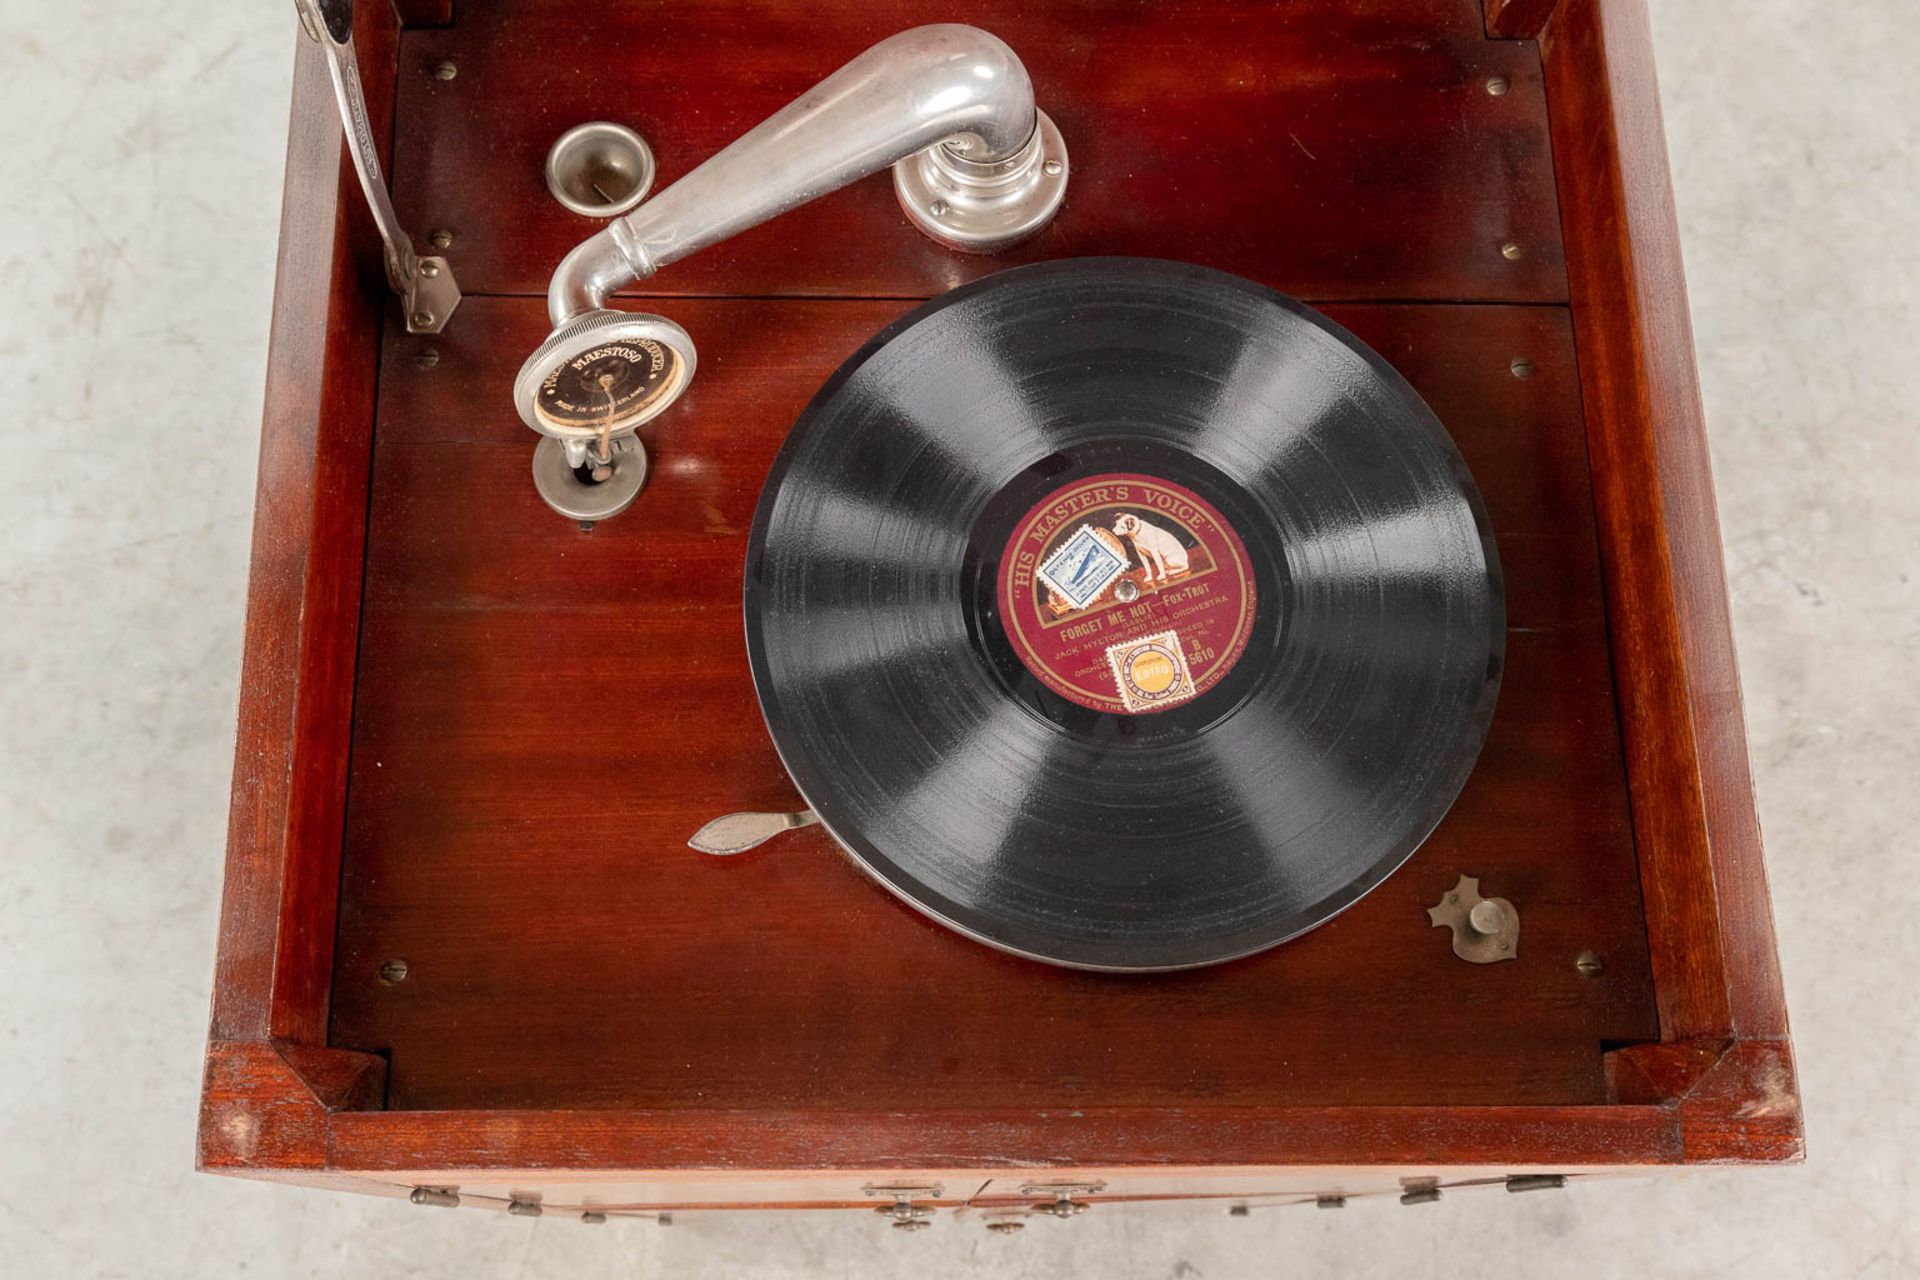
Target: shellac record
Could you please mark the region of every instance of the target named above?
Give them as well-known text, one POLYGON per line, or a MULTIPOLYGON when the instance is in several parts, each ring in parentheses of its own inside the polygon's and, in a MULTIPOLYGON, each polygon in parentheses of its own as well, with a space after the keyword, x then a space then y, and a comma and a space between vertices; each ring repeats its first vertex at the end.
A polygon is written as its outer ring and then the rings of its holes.
POLYGON ((830 833, 873 878, 925 913, 976 940, 1035 960, 1096 970, 1153 971, 1217 963, 1267 949, 1332 918, 1397 869, 1440 822, 1470 774, 1492 716, 1503 662, 1504 610, 1498 560, 1482 503, 1458 452, 1430 409, 1382 359, 1322 315, 1258 284, 1202 267, 1139 259, 1078 259, 1010 270, 953 291, 900 319, 852 356, 805 409, 775 462, 754 520, 744 581, 747 641, 757 692, 781 760, 830 833))

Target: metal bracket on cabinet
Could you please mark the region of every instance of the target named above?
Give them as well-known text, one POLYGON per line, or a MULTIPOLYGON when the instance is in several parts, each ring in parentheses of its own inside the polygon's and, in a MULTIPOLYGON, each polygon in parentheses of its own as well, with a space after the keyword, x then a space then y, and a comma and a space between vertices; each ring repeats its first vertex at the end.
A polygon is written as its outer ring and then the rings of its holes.
POLYGON ((1029 1211, 1033 1214, 1065 1219, 1084 1213, 1091 1207, 1086 1201, 1075 1197, 1095 1195, 1106 1188, 1103 1181, 1080 1183, 1032 1183, 1021 1186, 1021 1196, 1042 1199, 1043 1203, 1032 1206, 1029 1211))
POLYGON ((936 1212, 933 1206, 913 1203, 917 1200, 933 1200, 941 1197, 943 1190, 943 1184, 893 1185, 867 1184, 861 1190, 869 1197, 883 1196, 891 1198, 892 1204, 878 1206, 875 1212, 887 1220, 894 1229, 909 1232, 918 1231, 929 1227, 936 1212))
POLYGON ((1456 956, 1471 963, 1486 964, 1516 958, 1520 923, 1517 908, 1505 898, 1482 898, 1478 878, 1462 875, 1456 885, 1428 913, 1432 927, 1448 927, 1453 934, 1452 945, 1456 956))
POLYGON ((1403 1178, 1400 1203, 1407 1206, 1437 1202, 1443 1197, 1438 1177, 1423 1176, 1403 1178))
POLYGON ((390 286, 401 299, 407 332, 434 335, 442 331, 462 298, 447 259, 436 256, 420 257, 395 213, 379 163, 352 38, 353 0, 294 0, 304 30, 325 51, 350 155, 384 245, 385 269, 390 286))

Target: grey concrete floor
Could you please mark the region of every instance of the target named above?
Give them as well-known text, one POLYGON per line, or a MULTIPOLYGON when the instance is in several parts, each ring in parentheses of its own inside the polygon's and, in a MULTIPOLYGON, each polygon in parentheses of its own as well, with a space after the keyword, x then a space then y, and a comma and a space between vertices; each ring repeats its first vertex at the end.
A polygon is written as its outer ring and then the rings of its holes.
POLYGON ((868 1215, 774 1215, 580 1227, 214 1179, 191 1172, 194 1119, 219 884, 293 27, 285 2, 187 6, 80 0, 9 0, 0 20, 0 601, 0 1270, 20 1276, 865 1275, 1207 1276, 1393 1274, 1896 1276, 1920 1271, 1920 1211, 1914 1208, 1920 888, 1911 834, 1920 823, 1920 751, 1915 742, 1920 603, 1911 559, 1920 543, 1920 357, 1920 33, 1912 0, 1656 0, 1655 26, 1726 539, 1755 764, 1807 1110, 1810 1162, 1789 1172, 1718 1172, 1524 1197, 1459 1195, 1417 1211, 1382 1202, 1336 1214, 1113 1207, 1006 1240, 948 1222, 915 1237, 886 1232, 868 1215))

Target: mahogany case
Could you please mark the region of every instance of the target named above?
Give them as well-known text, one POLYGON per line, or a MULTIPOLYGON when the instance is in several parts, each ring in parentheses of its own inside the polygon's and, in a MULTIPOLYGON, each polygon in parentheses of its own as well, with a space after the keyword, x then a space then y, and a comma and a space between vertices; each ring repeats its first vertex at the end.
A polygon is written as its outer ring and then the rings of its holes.
POLYGON ((541 162, 555 136, 590 118, 627 122, 651 142, 665 185, 874 41, 953 10, 904 0, 851 4, 417 0, 359 7, 357 43, 401 218, 421 243, 438 231, 466 297, 443 335, 406 334, 342 141, 320 52, 300 41, 265 412, 229 849, 198 1155, 207 1170, 394 1194, 455 1189, 463 1203, 606 1211, 774 1204, 871 1205, 874 1185, 906 1185, 932 1205, 987 1207, 1050 1199, 1033 1184, 1081 1183, 1093 1199, 1310 1196, 1801 1156, 1800 1113, 1751 791, 1717 528, 1643 0, 1200 0, 1168 5, 980 0, 962 15, 1016 48, 1072 151, 1072 187, 1053 226, 1008 254, 957 256, 911 230, 879 175, 666 269, 647 295, 699 342, 701 369, 686 397, 642 432, 656 469, 633 511, 584 531, 539 502, 509 387, 546 330, 543 291, 554 264, 592 226, 547 195, 541 162), (1332 924, 1266 954, 1201 972, 1126 977, 1059 970, 994 952, 940 928, 864 880, 816 827, 736 859, 703 858, 685 840, 720 812, 797 805, 757 712, 740 624, 740 574, 754 501, 784 432, 827 375, 871 334, 920 300, 1008 265, 1088 253, 1174 257, 1232 270, 1317 304, 1397 366, 1449 427, 1485 494, 1508 584, 1508 673, 1487 749, 1453 813, 1401 872, 1332 924), (1521 912, 1517 960, 1466 965, 1425 913, 1465 873, 1521 912))

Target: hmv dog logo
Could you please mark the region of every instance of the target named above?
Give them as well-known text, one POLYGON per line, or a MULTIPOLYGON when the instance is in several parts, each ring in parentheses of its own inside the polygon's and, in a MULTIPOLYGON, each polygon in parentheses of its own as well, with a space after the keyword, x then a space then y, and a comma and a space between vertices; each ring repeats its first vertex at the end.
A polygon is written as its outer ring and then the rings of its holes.
POLYGON ((1186 546, 1171 532, 1132 513, 1123 513, 1116 519, 1112 530, 1115 535, 1130 542, 1149 582, 1165 582, 1172 576, 1186 574, 1190 569, 1190 557, 1186 546))

